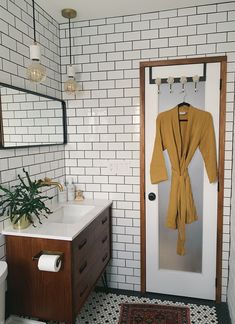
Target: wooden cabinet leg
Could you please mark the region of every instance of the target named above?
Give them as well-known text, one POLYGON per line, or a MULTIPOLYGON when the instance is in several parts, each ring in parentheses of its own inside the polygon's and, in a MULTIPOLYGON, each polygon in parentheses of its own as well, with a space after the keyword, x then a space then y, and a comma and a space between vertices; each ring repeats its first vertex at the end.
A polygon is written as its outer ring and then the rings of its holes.
POLYGON ((106 270, 105 270, 102 275, 102 282, 105 289, 108 289, 107 275, 106 270))

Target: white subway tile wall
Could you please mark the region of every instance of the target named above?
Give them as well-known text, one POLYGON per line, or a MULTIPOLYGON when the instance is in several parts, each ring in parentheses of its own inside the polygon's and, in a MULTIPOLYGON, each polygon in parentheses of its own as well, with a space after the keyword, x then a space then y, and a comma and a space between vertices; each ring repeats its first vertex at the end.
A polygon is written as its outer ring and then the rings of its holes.
MULTIPOLYGON (((84 191, 87 198, 113 199, 113 258, 108 270, 110 287, 136 290, 140 290, 140 259, 139 158, 140 113, 139 104, 139 61, 203 56, 228 55, 225 167, 223 250, 222 276, 223 286, 223 302, 227 297, 227 289, 229 256, 232 183, 232 161, 235 61, 235 3, 231 1, 225 4, 217 4, 119 17, 72 22, 72 38, 74 61, 78 72, 77 77, 81 90, 75 97, 64 96, 67 101, 69 143, 66 147, 58 146, 0 151, 0 182, 6 184, 14 184, 24 165, 34 177, 50 176, 59 179, 66 174, 72 176, 84 191)), ((2 33, 0 40, 0 81, 60 98, 61 92, 61 77, 65 81, 66 65, 69 61, 68 50, 68 24, 59 25, 37 5, 37 36, 42 48, 42 63, 47 67, 48 77, 44 83, 36 87, 26 80, 26 68, 30 62, 28 46, 32 43, 32 12, 31 1, 27 0, 16 1, 11 0, 0 2, 0 25, 2 33)), ((235 284, 233 278, 230 282, 230 300, 234 300, 235 284)), ((4 258, 4 238, 0 236, 0 258, 4 258)), ((0 228, 4 225, 0 221, 0 228)))
MULTIPOLYGON (((41 84, 36 86, 28 81, 26 77, 26 70, 30 63, 29 56, 29 45, 33 43, 32 14, 32 1, 28 0, 15 1, 9 0, 0 2, 0 82, 1 82, 55 97, 61 99, 61 93, 60 54, 60 48, 59 27, 58 23, 39 7, 35 4, 36 14, 36 22, 37 38, 41 46, 42 64, 46 66, 47 72, 47 79, 41 84)), ((6 186, 17 184, 17 175, 22 173, 23 166, 29 172, 33 179, 39 179, 47 176, 58 180, 64 178, 65 174, 65 166, 64 145, 50 146, 28 148, 8 149, 0 150, 0 183, 6 186)), ((5 250, 4 237, 0 234, 0 259, 5 259, 5 250)), ((56 190, 52 188, 47 191, 50 196, 55 196, 56 190)), ((3 218, 0 218, 0 233, 4 225, 3 218)))
MULTIPOLYGON (((139 99, 139 61, 205 56, 228 55, 228 68, 225 161, 225 183, 223 243, 222 300, 226 301, 227 295, 228 268, 230 237, 232 148, 233 130, 235 55, 235 17, 235 2, 230 2, 225 5, 217 4, 143 14, 79 22, 72 25, 73 51, 80 54, 75 56, 75 63, 79 71, 77 77, 81 90, 74 98, 63 94, 68 104, 69 145, 65 147, 66 155, 66 174, 73 176, 89 198, 107 198, 113 200, 113 218, 112 222, 113 238, 113 257, 108 270, 110 287, 136 290, 140 290, 140 223, 139 188, 140 184, 139 153, 140 118, 139 99)), ((67 41, 68 24, 60 24, 62 73, 66 71, 65 66, 68 62, 67 41)), ((64 73, 61 79, 65 80, 64 73)))

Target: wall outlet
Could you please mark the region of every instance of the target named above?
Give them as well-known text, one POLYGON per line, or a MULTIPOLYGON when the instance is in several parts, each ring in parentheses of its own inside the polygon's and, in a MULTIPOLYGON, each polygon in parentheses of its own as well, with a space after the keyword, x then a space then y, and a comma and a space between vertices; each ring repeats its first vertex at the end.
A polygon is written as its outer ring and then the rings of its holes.
POLYGON ((108 169, 110 174, 115 175, 129 175, 131 174, 131 170, 130 166, 129 161, 123 160, 109 160, 108 163, 108 169))

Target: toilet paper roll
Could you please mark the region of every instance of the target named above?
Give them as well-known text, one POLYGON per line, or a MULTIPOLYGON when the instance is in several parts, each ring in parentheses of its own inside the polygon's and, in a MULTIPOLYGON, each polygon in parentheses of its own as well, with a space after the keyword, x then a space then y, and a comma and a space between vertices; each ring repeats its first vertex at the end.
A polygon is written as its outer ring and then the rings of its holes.
POLYGON ((43 254, 39 257, 38 264, 38 269, 42 271, 57 272, 60 270, 61 266, 61 260, 58 259, 60 259, 60 255, 55 255, 43 254))

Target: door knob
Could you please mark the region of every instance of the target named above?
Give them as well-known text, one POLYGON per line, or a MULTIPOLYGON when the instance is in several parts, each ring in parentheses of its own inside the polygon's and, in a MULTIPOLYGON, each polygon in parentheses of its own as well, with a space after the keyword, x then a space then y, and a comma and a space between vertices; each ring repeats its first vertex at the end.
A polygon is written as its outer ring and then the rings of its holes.
POLYGON ((151 201, 154 201, 156 198, 156 194, 152 192, 151 191, 148 195, 148 199, 151 201))

